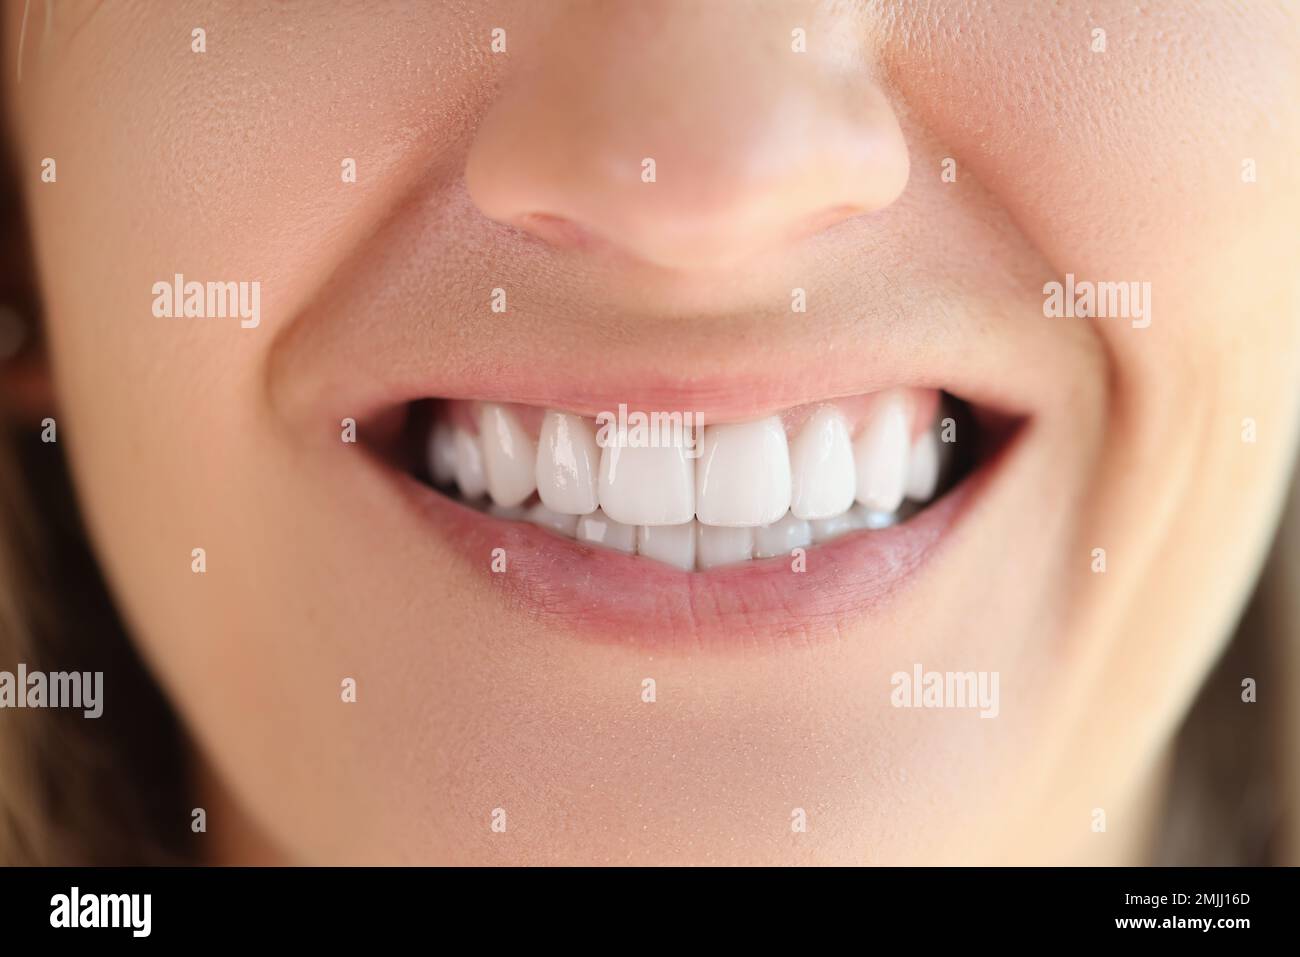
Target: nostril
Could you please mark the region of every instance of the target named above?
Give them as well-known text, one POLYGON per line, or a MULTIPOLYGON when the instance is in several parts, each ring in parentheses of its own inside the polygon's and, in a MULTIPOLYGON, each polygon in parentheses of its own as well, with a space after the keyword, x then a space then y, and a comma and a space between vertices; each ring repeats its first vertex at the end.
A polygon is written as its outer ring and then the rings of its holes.
POLYGON ((809 215, 801 222, 794 225, 791 230, 790 239, 801 239, 813 236, 838 224, 867 212, 864 207, 852 204, 838 204, 809 215))
POLYGON ((597 238, 592 231, 574 220, 561 215, 541 212, 519 214, 511 220, 511 224, 545 242, 562 249, 583 249, 594 246, 597 238))
MULTIPOLYGON (((508 217, 506 223, 559 250, 569 250, 586 252, 611 251, 614 246, 607 237, 579 221, 559 213, 531 212, 508 217)), ((769 242, 799 242, 867 212, 867 208, 852 204, 832 205, 788 225, 788 229, 772 231, 769 242)), ((723 247, 738 248, 756 242, 762 230, 751 226, 747 234, 716 238, 723 247)), ((676 234, 677 243, 685 242, 692 238, 687 230, 676 234)))

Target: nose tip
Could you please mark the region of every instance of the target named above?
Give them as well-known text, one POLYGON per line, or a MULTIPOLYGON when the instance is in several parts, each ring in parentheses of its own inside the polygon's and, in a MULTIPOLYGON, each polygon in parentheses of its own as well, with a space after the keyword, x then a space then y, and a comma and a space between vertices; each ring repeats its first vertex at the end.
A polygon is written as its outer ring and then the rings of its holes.
POLYGON ((675 71, 627 57, 608 59, 593 67, 589 47, 586 57, 549 57, 527 80, 508 85, 480 123, 467 161, 466 178, 471 197, 485 215, 523 230, 555 247, 570 250, 610 249, 655 266, 677 269, 726 268, 888 205, 902 192, 908 177, 908 153, 894 112, 881 90, 864 79, 791 68, 777 56, 776 65, 759 58, 701 71, 698 60, 675 71))

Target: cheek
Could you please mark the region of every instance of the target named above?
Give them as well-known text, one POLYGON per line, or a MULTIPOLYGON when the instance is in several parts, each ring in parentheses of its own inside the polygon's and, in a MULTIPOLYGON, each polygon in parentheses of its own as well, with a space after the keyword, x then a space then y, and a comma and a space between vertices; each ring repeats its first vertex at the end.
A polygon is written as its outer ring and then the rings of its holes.
POLYGON ((414 3, 374 21, 354 12, 333 14, 330 30, 314 29, 280 6, 257 12, 233 2, 189 13, 180 3, 147 9, 106 4, 71 42, 49 49, 40 69, 29 62, 19 111, 24 169, 38 170, 47 155, 57 161, 57 181, 26 183, 60 405, 59 421, 92 537, 131 630, 199 737, 234 781, 284 782, 284 791, 300 794, 314 790, 332 756, 309 749, 285 764, 295 741, 333 741, 346 751, 349 731, 337 727, 339 675, 356 674, 356 662, 332 655, 330 627, 301 628, 320 619, 345 631, 347 595, 316 597, 320 580, 341 581, 346 573, 312 564, 310 556, 331 555, 321 515, 334 506, 323 489, 312 497, 288 486, 298 464, 286 458, 264 400, 265 360, 275 342, 341 257, 423 177, 447 171, 481 76, 460 59, 474 22, 443 22, 440 8, 414 3), (179 274, 194 282, 260 282, 260 324, 245 330, 237 320, 156 317, 154 286, 179 274), (311 688, 326 689, 313 708, 276 710, 275 730, 267 732, 266 710, 232 705, 232 700, 267 702, 311 688), (192 548, 207 548, 207 573, 191 573, 192 548), (190 30, 206 27, 206 53, 191 52, 190 30), (343 179, 346 158, 356 160, 356 182, 343 179))
MULTIPOLYGON (((931 5, 925 23, 903 21, 885 49, 891 78, 923 127, 958 164, 953 196, 987 193, 1041 258, 1039 283, 1065 279, 1150 284, 1150 326, 1135 329, 1129 319, 1022 318, 1086 332, 1105 352, 1104 448, 1090 481, 1092 492, 1077 512, 1076 556, 1102 545, 1122 562, 1122 573, 1069 579, 1087 616, 1074 632, 1090 640, 1072 650, 1077 674, 1089 673, 1086 660, 1103 661, 1100 687, 1123 687, 1139 655, 1174 663, 1151 668, 1162 676, 1147 703, 1190 694, 1200 642, 1231 627, 1218 596, 1245 592, 1269 533, 1270 503, 1278 501, 1298 424, 1294 383, 1300 378, 1300 264, 1293 226, 1300 212, 1300 114, 1294 102, 1300 79, 1296 14, 1279 5, 1253 4, 1249 18, 1227 4, 1149 5, 1059 4, 1027 18, 1015 5, 982 7, 974 14, 958 3, 931 5), (1271 438, 1249 446, 1241 440, 1244 420, 1257 420, 1271 438), (1094 29, 1105 30, 1105 50, 1094 51, 1094 29), (1207 582, 1205 555, 1223 572, 1207 582), (1105 636, 1148 636, 1129 646, 1105 636), (1142 625, 1116 628, 1121 614, 1142 625)), ((913 163, 913 184, 928 171, 913 163)), ((1078 446, 1069 431, 1060 441, 1078 446)))
POLYGON ((1203 442, 1195 452, 1198 472, 1216 468, 1249 484, 1275 472, 1273 457, 1249 466, 1240 454, 1236 423, 1251 410, 1270 418, 1276 434, 1286 434, 1292 412, 1287 385, 1297 375, 1297 252, 1293 228, 1300 211, 1300 114, 1293 101, 1300 84, 1300 42, 1295 13, 1280 5, 1255 4, 1249 17, 1225 3, 1142 6, 1109 1, 1087 6, 1063 3, 1029 18, 1010 7, 972 13, 961 4, 941 3, 923 23, 903 21, 887 49, 892 78, 925 126, 942 141, 960 172, 951 190, 987 190, 1042 259, 1042 283, 1072 274, 1080 280, 1134 284, 1150 294, 1149 328, 1135 329, 1127 319, 1091 320, 1091 328, 1111 358, 1114 413, 1107 425, 1114 454, 1159 476, 1161 447, 1172 462, 1189 450, 1174 450, 1205 432, 1235 441, 1203 442))
MULTIPOLYGON (((274 341, 356 240, 354 233, 372 227, 420 176, 435 174, 464 127, 482 77, 466 61, 467 35, 489 27, 419 3, 373 18, 364 7, 332 14, 330 30, 314 29, 310 13, 226 3, 194 9, 180 3, 152 9, 107 3, 68 37, 56 36, 26 59, 21 93, 10 87, 11 105, 21 127, 22 168, 39 171, 46 156, 58 163, 55 183, 28 177, 26 187, 47 314, 52 360, 67 432, 92 517, 130 516, 147 504, 183 515, 196 510, 192 490, 238 466, 269 419, 260 405, 262 364, 274 341), (253 330, 228 320, 164 319, 153 314, 155 284, 180 275, 197 282, 259 283, 261 323, 253 330), (194 28, 204 28, 204 53, 191 48, 194 28), (396 166, 416 150, 431 162, 396 166)), ((133 562, 148 564, 149 521, 120 522, 133 562)), ((228 497, 230 490, 214 482, 211 494, 228 497)))
MULTIPOLYGON (((1151 7, 1105 1, 1088 7, 1066 3, 1027 18, 1011 7, 972 14, 960 4, 942 4, 924 24, 926 41, 906 44, 890 68, 902 93, 923 113, 922 120, 948 144, 961 172, 995 195, 1056 276, 1069 272, 1098 281, 1149 281, 1168 336, 1158 349, 1197 353, 1238 339, 1239 326, 1221 321, 1210 331, 1203 320, 1273 307, 1282 287, 1260 288, 1251 276, 1276 283, 1289 272, 1279 268, 1275 250, 1295 248, 1284 240, 1300 204, 1300 171, 1290 159, 1300 148, 1300 113, 1293 104, 1300 81, 1300 53, 1294 14, 1268 4, 1254 5, 1250 18, 1221 3, 1151 7)), ((1102 326, 1123 359, 1137 350, 1134 336, 1102 326)))
MULTIPOLYGON (((256 12, 230 2, 196 12, 177 4, 150 11, 107 5, 84 28, 84 35, 49 50, 38 75, 28 77, 21 106, 28 165, 56 156, 60 173, 57 188, 31 190, 42 241, 50 289, 89 325, 116 342, 175 337, 162 324, 148 322, 151 283, 180 271, 195 279, 261 280, 273 334, 327 274, 353 237, 339 235, 338 221, 372 222, 432 164, 409 164, 395 173, 402 157, 418 152, 436 165, 463 132, 475 79, 465 55, 472 23, 443 22, 437 12, 416 4, 377 21, 358 11, 332 16, 331 30, 313 29, 281 8, 256 12), (190 31, 198 21, 206 28, 206 52, 191 50, 190 31), (75 282, 58 282, 74 269, 75 282)), ((193 364, 218 364, 210 350, 194 351, 193 364)))

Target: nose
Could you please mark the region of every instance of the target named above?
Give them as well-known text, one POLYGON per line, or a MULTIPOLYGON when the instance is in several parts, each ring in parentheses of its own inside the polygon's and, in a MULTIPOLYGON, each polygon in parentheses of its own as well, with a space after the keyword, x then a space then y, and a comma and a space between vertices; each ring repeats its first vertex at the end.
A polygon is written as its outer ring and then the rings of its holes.
POLYGON ((795 4, 744 5, 609 0, 567 8, 535 42, 511 51, 514 68, 475 134, 465 170, 470 194, 482 213, 564 249, 610 248, 656 266, 684 270, 728 268, 830 227, 847 218, 879 210, 897 198, 908 180, 908 154, 894 110, 859 55, 845 55, 844 38, 799 25, 795 4))

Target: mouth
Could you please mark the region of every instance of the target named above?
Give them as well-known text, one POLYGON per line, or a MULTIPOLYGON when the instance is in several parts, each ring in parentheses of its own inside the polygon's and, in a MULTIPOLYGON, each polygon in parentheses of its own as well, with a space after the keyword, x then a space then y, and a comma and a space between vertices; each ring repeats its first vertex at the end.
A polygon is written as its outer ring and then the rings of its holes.
POLYGON ((954 472, 956 420, 933 390, 900 389, 849 400, 799 407, 753 420, 706 425, 694 411, 631 413, 625 405, 590 418, 567 411, 475 401, 444 401, 412 412, 412 447, 422 450, 409 474, 451 499, 500 520, 528 522, 568 539, 694 572, 783 556, 860 531, 889 528, 928 505, 954 472), (942 417, 950 420, 952 435, 943 435, 942 417))
POLYGON ((844 619, 882 602, 921 570, 1017 432, 1021 420, 973 405, 939 389, 904 387, 784 408, 758 417, 711 420, 690 410, 571 410, 469 398, 419 398, 385 410, 363 433, 383 438, 371 444, 373 462, 432 527, 482 573, 510 593, 510 605, 604 640, 730 641, 835 632, 844 619))

